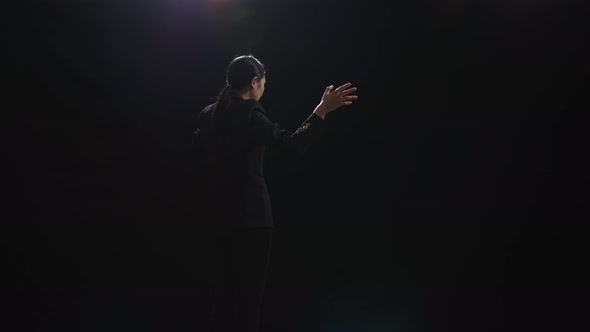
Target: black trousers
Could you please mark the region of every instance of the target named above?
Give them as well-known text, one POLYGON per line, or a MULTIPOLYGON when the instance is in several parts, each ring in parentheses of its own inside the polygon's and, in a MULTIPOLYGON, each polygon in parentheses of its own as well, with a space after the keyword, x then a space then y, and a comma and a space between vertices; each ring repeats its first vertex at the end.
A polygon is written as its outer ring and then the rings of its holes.
POLYGON ((216 238, 215 259, 214 263, 216 270, 215 275, 214 302, 211 309, 209 321, 209 332, 259 332, 261 317, 261 310, 270 260, 272 241, 272 228, 251 228, 231 232, 216 238))

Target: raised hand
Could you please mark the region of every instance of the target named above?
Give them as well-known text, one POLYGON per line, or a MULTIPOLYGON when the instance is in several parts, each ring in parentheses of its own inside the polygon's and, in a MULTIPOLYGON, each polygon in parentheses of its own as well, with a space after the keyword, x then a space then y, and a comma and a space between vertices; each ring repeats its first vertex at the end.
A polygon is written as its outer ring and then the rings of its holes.
POLYGON ((352 104, 352 101, 357 99, 359 97, 356 95, 350 95, 358 89, 355 87, 351 87, 352 83, 346 83, 335 89, 333 85, 328 86, 325 91, 320 102, 316 108, 315 112, 323 118, 326 114, 335 110, 342 106, 352 104))

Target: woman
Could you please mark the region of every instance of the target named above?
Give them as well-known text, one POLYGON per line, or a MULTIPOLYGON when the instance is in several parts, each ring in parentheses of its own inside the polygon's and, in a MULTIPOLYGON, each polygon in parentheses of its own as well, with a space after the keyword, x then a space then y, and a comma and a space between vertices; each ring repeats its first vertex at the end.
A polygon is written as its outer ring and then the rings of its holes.
POLYGON ((215 301, 211 314, 210 331, 258 331, 261 307, 271 249, 273 223, 270 199, 263 174, 263 159, 265 146, 272 143, 301 155, 322 132, 324 116, 344 105, 349 105, 358 97, 351 94, 357 89, 347 83, 335 89, 332 85, 326 88, 319 103, 312 113, 293 134, 280 129, 278 125, 269 121, 262 106, 258 101, 263 95, 266 81, 264 65, 251 54, 235 57, 229 64, 226 73, 226 84, 217 98, 217 102, 206 107, 200 112, 195 136, 202 166, 202 179, 207 189, 207 218, 213 227, 217 249, 215 285, 215 301))

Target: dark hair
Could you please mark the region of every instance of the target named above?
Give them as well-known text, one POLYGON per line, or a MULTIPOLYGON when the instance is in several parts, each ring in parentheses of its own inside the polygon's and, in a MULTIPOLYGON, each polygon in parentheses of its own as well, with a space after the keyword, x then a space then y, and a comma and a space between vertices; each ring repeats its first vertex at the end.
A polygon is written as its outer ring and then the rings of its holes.
POLYGON ((222 114, 224 110, 228 109, 231 104, 231 92, 236 92, 249 84, 254 77, 263 78, 265 75, 265 69, 262 63, 252 55, 242 55, 234 58, 228 65, 226 73, 226 85, 219 94, 216 99, 216 103, 213 110, 213 116, 222 114))
POLYGON ((252 55, 242 55, 234 58, 228 65, 226 73, 226 84, 216 98, 216 102, 212 110, 211 119, 213 123, 213 139, 212 143, 214 146, 213 150, 217 156, 225 153, 226 128, 224 115, 231 105, 233 99, 239 90, 247 86, 251 82, 254 77, 263 78, 265 75, 265 69, 261 62, 252 55))

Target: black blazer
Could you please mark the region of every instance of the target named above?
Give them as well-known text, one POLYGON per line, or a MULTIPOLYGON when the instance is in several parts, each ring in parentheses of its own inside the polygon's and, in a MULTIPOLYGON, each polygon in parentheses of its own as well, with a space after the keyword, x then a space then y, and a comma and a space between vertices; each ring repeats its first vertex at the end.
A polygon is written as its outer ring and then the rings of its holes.
POLYGON ((208 105, 199 113, 196 130, 194 134, 194 144, 198 164, 197 169, 199 181, 204 192, 206 207, 204 213, 205 223, 221 231, 258 227, 274 227, 271 203, 263 172, 264 155, 266 146, 272 144, 283 150, 287 150, 299 156, 320 136, 324 129, 324 119, 312 113, 294 133, 290 133, 269 120, 262 105, 257 100, 245 100, 237 94, 232 94, 232 103, 226 112, 217 117, 213 117, 214 104, 208 105))

